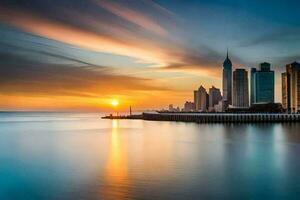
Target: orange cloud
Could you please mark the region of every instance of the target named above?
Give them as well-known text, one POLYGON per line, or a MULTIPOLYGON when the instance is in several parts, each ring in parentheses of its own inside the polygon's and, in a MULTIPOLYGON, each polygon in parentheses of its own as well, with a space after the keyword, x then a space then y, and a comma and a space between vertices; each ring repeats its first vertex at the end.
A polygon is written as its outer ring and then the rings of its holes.
POLYGON ((131 29, 106 22, 98 21, 90 16, 73 11, 64 14, 71 14, 80 21, 88 26, 92 25, 95 29, 84 28, 48 18, 42 15, 15 9, 6 9, 0 6, 0 21, 16 27, 30 33, 86 49, 91 50, 136 58, 136 62, 151 63, 157 67, 145 69, 146 75, 120 75, 120 71, 113 75, 110 70, 105 73, 89 70, 89 63, 80 63, 87 68, 59 65, 46 66, 40 63, 28 63, 18 59, 18 64, 15 69, 11 66, 6 66, 0 69, 3 77, 0 81, 0 95, 1 99, 0 108, 20 108, 37 110, 76 109, 91 110, 107 108, 107 100, 113 97, 120 99, 122 110, 133 104, 137 109, 150 108, 160 108, 171 103, 178 105, 182 104, 184 100, 192 100, 192 92, 183 92, 184 88, 177 85, 179 81, 170 81, 169 73, 165 69, 176 71, 186 71, 192 73, 197 73, 196 69, 200 67, 202 76, 208 76, 212 72, 206 68, 209 64, 196 52, 185 48, 177 42, 170 39, 164 29, 149 18, 136 11, 106 3, 104 7, 111 12, 149 31, 155 31, 155 39, 143 37, 131 29), (156 78, 153 73, 161 73, 156 78), (106 31, 99 31, 102 27, 106 31), (163 74, 161 68, 165 68, 163 74), (158 100, 153 103, 152 99, 158 100), (151 26, 151 30, 146 28, 151 26))
MULTIPOLYGON (((159 38, 154 39, 139 35, 133 31, 129 32, 125 29, 123 29, 115 24, 108 24, 99 20, 98 21, 87 15, 79 13, 66 11, 66 14, 71 14, 80 21, 98 27, 104 27, 109 33, 96 32, 88 29, 84 29, 71 25, 52 20, 36 14, 14 9, 5 9, 0 7, 0 20, 4 22, 22 29, 28 32, 65 43, 100 52, 109 53, 117 55, 129 56, 143 62, 150 63, 157 67, 166 67, 167 70, 169 66, 174 64, 187 71, 193 66, 193 70, 201 69, 209 67, 207 76, 214 75, 208 72, 217 70, 213 61, 219 54, 208 52, 214 56, 208 55, 200 55, 200 52, 186 48, 177 41, 169 38, 159 38)), ((138 17, 135 22, 147 27, 155 26, 153 21, 144 16, 140 16, 142 14, 135 11, 125 12, 127 8, 121 7, 111 3, 100 3, 106 8, 118 13, 122 13, 122 17, 126 18, 129 22, 138 17)), ((159 28, 153 28, 153 30, 159 31, 159 28)), ((178 68, 172 68, 173 71, 178 68)))
MULTIPOLYGON (((153 98, 157 99, 173 90, 161 85, 158 81, 148 78, 141 78, 125 75, 114 74, 107 68, 103 67, 66 65, 60 64, 47 64, 36 61, 29 60, 20 56, 4 55, 0 54, 1 61, 6 64, 0 68, 0 73, 2 77, 0 80, 0 109, 5 109, 46 110, 58 110, 65 109, 70 110, 74 109, 81 110, 90 110, 105 109, 111 107, 110 102, 111 98, 117 98, 121 101, 120 109, 127 109, 130 105, 134 105, 140 108, 144 108, 148 101, 147 98, 153 98)), ((158 106, 164 101, 157 102, 153 105, 153 101, 148 102, 153 106, 158 106)))
POLYGON ((84 30, 76 27, 64 24, 44 18, 41 16, 31 14, 21 11, 3 9, 3 7, 0 11, 0 20, 20 28, 31 33, 45 37, 62 42, 73 45, 97 51, 115 54, 120 55, 124 55, 136 58, 139 58, 147 60, 158 61, 157 57, 154 52, 158 52, 154 50, 150 51, 146 50, 132 44, 123 40, 111 37, 107 35, 103 35, 89 31, 84 30))

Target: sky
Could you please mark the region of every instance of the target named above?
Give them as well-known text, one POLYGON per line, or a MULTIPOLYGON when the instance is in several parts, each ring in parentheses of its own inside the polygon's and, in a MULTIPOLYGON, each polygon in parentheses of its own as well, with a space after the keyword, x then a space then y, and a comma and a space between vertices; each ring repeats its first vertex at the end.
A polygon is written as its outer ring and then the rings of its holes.
POLYGON ((221 89, 222 64, 226 56, 227 47, 234 68, 246 68, 257 67, 262 62, 270 62, 276 73, 275 101, 281 102, 281 80, 280 75, 284 70, 286 64, 300 60, 300 12, 298 12, 300 2, 295 0, 191 0, 187 1, 179 0, 29 0, 0 0, 0 110, 99 111, 109 111, 113 109, 109 103, 115 98, 120 102, 118 110, 127 110, 130 105, 136 110, 155 109, 166 107, 171 103, 182 107, 185 101, 193 101, 193 91, 203 84, 207 89, 213 85, 221 89))

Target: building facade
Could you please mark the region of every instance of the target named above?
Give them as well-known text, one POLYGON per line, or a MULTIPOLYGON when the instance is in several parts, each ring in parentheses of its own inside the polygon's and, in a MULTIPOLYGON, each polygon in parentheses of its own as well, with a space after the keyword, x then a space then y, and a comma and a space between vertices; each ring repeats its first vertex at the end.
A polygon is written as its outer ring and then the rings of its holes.
POLYGON ((213 86, 209 89, 209 111, 213 111, 214 110, 214 106, 218 104, 221 99, 222 101, 222 97, 221 94, 220 89, 216 88, 213 86))
POLYGON ((217 112, 225 112, 225 110, 227 106, 223 100, 221 100, 218 102, 219 103, 214 106, 214 111, 217 112))
POLYGON ((283 108, 287 111, 290 107, 290 101, 289 96, 290 98, 288 87, 289 89, 288 82, 287 73, 285 72, 284 74, 283 72, 281 76, 282 80, 282 104, 283 108))
POLYGON ((296 62, 286 65, 286 73, 282 73, 282 89, 283 89, 282 93, 282 97, 283 107, 289 112, 300 112, 300 63, 296 62))
POLYGON ((183 111, 186 112, 196 111, 195 110, 195 106, 194 102, 192 102, 186 101, 184 105, 183 111))
POLYGON ((196 111, 206 112, 208 108, 208 95, 205 88, 202 86, 201 85, 197 91, 194 91, 194 99, 195 107, 196 111))
POLYGON ((223 64, 223 85, 223 100, 227 102, 230 106, 232 103, 232 63, 230 59, 229 58, 228 53, 227 51, 227 56, 223 64))
POLYGON ((195 111, 198 111, 198 90, 194 90, 194 99, 195 111))
POLYGON ((250 101, 251 105, 255 103, 255 73, 257 72, 256 68, 251 68, 250 81, 250 101))
POLYGON ((260 64, 260 70, 258 70, 258 71, 254 68, 251 69, 251 98, 250 96, 251 101, 251 105, 255 103, 274 103, 274 96, 275 80, 274 71, 270 70, 271 64, 265 62, 260 64))
POLYGON ((244 69, 236 69, 233 73, 233 106, 235 107, 244 108, 249 107, 249 101, 248 82, 248 72, 244 69))

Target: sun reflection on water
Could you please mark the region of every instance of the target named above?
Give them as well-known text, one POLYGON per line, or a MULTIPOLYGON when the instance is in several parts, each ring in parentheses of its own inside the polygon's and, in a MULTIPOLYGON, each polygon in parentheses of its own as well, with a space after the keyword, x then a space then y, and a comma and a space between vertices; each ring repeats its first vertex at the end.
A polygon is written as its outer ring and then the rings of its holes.
POLYGON ((109 187, 106 187, 105 191, 103 192, 105 199, 128 199, 128 191, 129 187, 128 174, 127 160, 125 144, 121 142, 121 135, 119 129, 120 129, 118 120, 113 120, 112 125, 111 142, 108 160, 105 175, 106 182, 109 187))

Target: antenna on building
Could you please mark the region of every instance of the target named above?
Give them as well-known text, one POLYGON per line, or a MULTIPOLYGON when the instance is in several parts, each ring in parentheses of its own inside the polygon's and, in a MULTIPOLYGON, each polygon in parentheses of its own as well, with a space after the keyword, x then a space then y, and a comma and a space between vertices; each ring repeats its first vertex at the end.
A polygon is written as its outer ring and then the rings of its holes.
POLYGON ((227 48, 227 60, 229 58, 228 47, 227 48))

